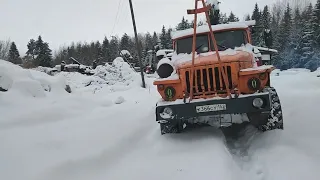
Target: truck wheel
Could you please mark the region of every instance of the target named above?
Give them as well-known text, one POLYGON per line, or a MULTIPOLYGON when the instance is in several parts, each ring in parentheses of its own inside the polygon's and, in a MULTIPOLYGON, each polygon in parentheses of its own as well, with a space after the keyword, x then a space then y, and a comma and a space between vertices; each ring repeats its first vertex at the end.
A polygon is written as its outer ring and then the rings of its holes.
POLYGON ((283 119, 283 117, 281 105, 279 97, 276 91, 273 87, 269 87, 264 89, 263 92, 269 92, 271 95, 271 110, 268 114, 263 113, 255 114, 257 113, 248 114, 248 117, 251 123, 263 132, 278 129, 284 130, 283 119))
POLYGON ((179 121, 175 123, 160 123, 160 125, 161 135, 168 134, 181 133, 183 128, 183 126, 181 122, 179 121))

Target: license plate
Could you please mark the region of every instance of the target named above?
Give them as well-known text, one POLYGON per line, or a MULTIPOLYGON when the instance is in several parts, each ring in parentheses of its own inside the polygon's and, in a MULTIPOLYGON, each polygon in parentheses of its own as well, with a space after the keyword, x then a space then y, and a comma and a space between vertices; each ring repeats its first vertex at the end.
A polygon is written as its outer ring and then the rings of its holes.
POLYGON ((222 111, 227 109, 226 106, 226 104, 213 104, 215 105, 211 105, 197 106, 196 109, 197 113, 209 112, 222 111))

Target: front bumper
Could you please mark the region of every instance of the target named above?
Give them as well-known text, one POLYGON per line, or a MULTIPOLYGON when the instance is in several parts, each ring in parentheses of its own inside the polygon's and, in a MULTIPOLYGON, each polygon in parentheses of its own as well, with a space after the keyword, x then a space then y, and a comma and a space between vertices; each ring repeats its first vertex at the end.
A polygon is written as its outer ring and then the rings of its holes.
POLYGON ((156 109, 156 120, 161 121, 163 120, 168 121, 186 118, 198 117, 205 116, 209 116, 225 114, 239 114, 250 113, 269 112, 271 109, 271 102, 269 93, 256 93, 258 94, 244 95, 237 98, 233 98, 229 99, 230 98, 211 99, 201 100, 196 99, 190 102, 184 103, 182 99, 175 102, 168 102, 158 101, 156 109), (265 104, 261 108, 257 108, 253 106, 253 100, 256 98, 261 98, 265 104), (173 112, 171 116, 163 116, 163 112, 166 107, 169 107, 173 112), (208 105, 210 106, 208 109, 208 105), (217 107, 213 106, 219 106, 217 107))

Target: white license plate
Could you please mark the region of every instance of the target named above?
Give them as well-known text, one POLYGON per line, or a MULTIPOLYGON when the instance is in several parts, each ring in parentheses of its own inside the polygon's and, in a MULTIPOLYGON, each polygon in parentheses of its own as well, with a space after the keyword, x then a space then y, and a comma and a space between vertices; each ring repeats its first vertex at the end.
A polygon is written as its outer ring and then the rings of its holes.
POLYGON ((197 113, 207 112, 222 111, 227 109, 226 106, 226 104, 213 104, 215 105, 211 105, 197 106, 196 109, 197 113))

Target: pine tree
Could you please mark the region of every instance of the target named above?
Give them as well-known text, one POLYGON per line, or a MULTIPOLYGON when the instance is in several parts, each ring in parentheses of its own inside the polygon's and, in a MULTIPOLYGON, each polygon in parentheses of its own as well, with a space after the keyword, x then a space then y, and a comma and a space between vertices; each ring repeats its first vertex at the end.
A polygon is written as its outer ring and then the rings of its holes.
POLYGON ((111 62, 110 58, 110 54, 109 41, 106 36, 103 41, 101 49, 102 53, 102 56, 103 60, 107 62, 111 62))
POLYGON ((9 51, 8 61, 10 61, 12 63, 17 64, 21 64, 22 62, 20 56, 20 55, 17 48, 15 43, 13 42, 12 41, 9 51))
POLYGON ((277 37, 278 35, 279 29, 279 25, 276 19, 276 17, 273 13, 271 20, 270 28, 272 32, 272 43, 271 48, 275 48, 275 44, 279 44, 278 41, 277 37))
POLYGON ((250 15, 248 13, 245 17, 245 21, 247 21, 251 20, 250 15))
POLYGON ((154 45, 153 39, 150 33, 148 31, 145 36, 145 40, 146 48, 144 49, 148 50, 152 50, 154 45))
MULTIPOLYGON (((263 44, 263 32, 264 32, 262 28, 255 28, 253 33, 252 36, 253 45, 258 46, 262 46, 263 44)), ((259 9, 258 5, 256 2, 255 6, 251 19, 256 21, 256 25, 257 27, 261 26, 261 13, 259 9)))
POLYGON ((287 7, 286 12, 285 10, 284 16, 280 25, 279 34, 279 42, 281 42, 282 46, 281 44, 280 50, 283 50, 285 46, 286 47, 287 47, 289 42, 289 35, 291 31, 292 22, 291 9, 288 3, 287 7))
POLYGON ((99 41, 96 41, 95 46, 95 52, 94 56, 95 56, 94 58, 96 63, 98 63, 102 61, 103 59, 103 57, 102 46, 99 41))
POLYGON ((317 2, 314 8, 312 20, 313 29, 314 33, 314 39, 315 37, 314 42, 316 47, 320 49, 320 0, 317 0, 317 2))
POLYGON ((165 26, 163 26, 162 31, 160 35, 161 49, 166 49, 167 47, 166 48, 167 44, 166 31, 165 26))
POLYGON ((228 18, 228 22, 236 22, 240 20, 235 16, 233 12, 231 12, 228 18))
POLYGON ((177 25, 176 30, 182 30, 187 29, 191 27, 193 27, 191 22, 191 24, 189 24, 188 20, 187 20, 183 17, 180 23, 177 25))
POLYGON ((271 17, 268 6, 265 6, 261 17, 261 25, 264 29, 264 30, 263 34, 264 32, 263 38, 264 36, 264 41, 261 42, 262 46, 271 47, 273 43, 272 32, 270 29, 271 17))
POLYGON ((270 29, 271 17, 268 6, 265 6, 263 10, 261 20, 262 18, 262 22, 261 22, 264 28, 266 29, 270 29))
POLYGON ((153 35, 152 39, 153 43, 153 49, 157 44, 158 46, 158 40, 159 42, 158 36, 156 32, 154 32, 153 35))
POLYGON ((47 67, 51 67, 52 63, 52 52, 50 48, 49 47, 48 43, 47 43, 43 41, 41 36, 39 36, 37 41, 36 44, 36 49, 37 55, 36 62, 37 62, 39 66, 47 67))
POLYGON ((112 63, 114 59, 119 56, 119 45, 118 38, 114 36, 113 35, 110 41, 110 47, 109 45, 110 49, 109 47, 110 51, 110 61, 112 61, 112 63))
POLYGON ((32 57, 33 61, 35 60, 35 56, 37 55, 36 48, 36 41, 34 39, 30 39, 29 44, 28 42, 27 47, 28 49, 26 53, 27 55, 32 57))
POLYGON ((303 14, 304 26, 303 25, 302 40, 301 48, 302 50, 302 55, 300 61, 300 65, 306 68, 312 69, 312 62, 308 62, 310 61, 313 61, 312 57, 314 56, 314 50, 313 45, 314 45, 313 41, 314 39, 313 35, 312 20, 312 14, 313 8, 311 2, 307 9, 303 14))
POLYGON ((129 52, 129 48, 130 44, 129 46, 130 37, 125 33, 122 37, 120 43, 120 51, 124 50, 128 50, 129 52))
POLYGON ((256 2, 255 6, 251 19, 253 20, 260 21, 261 14, 257 3, 256 2))
POLYGON ((219 22, 222 24, 224 24, 228 23, 228 18, 225 12, 224 14, 220 14, 220 17, 219 22))
POLYGON ((172 43, 172 38, 171 34, 172 30, 173 29, 169 28, 166 34, 166 48, 168 49, 172 49, 173 48, 172 43))
POLYGON ((289 57, 291 60, 289 67, 293 67, 297 68, 300 67, 299 64, 302 52, 301 51, 302 34, 302 30, 303 24, 302 19, 299 8, 296 8, 294 14, 292 29, 289 37, 289 41, 290 57, 289 57))
POLYGON ((209 14, 210 21, 211 25, 216 25, 221 23, 220 20, 220 15, 221 17, 220 10, 216 10, 214 11, 210 11, 209 14))
POLYGON ((282 20, 280 24, 279 30, 277 34, 277 38, 275 42, 275 48, 280 52, 274 57, 275 61, 276 62, 274 62, 277 67, 281 69, 286 69, 290 67, 291 61, 290 56, 291 58, 289 43, 290 37, 289 39, 290 32, 291 34, 292 22, 291 9, 288 3, 287 6, 287 7, 282 20))

